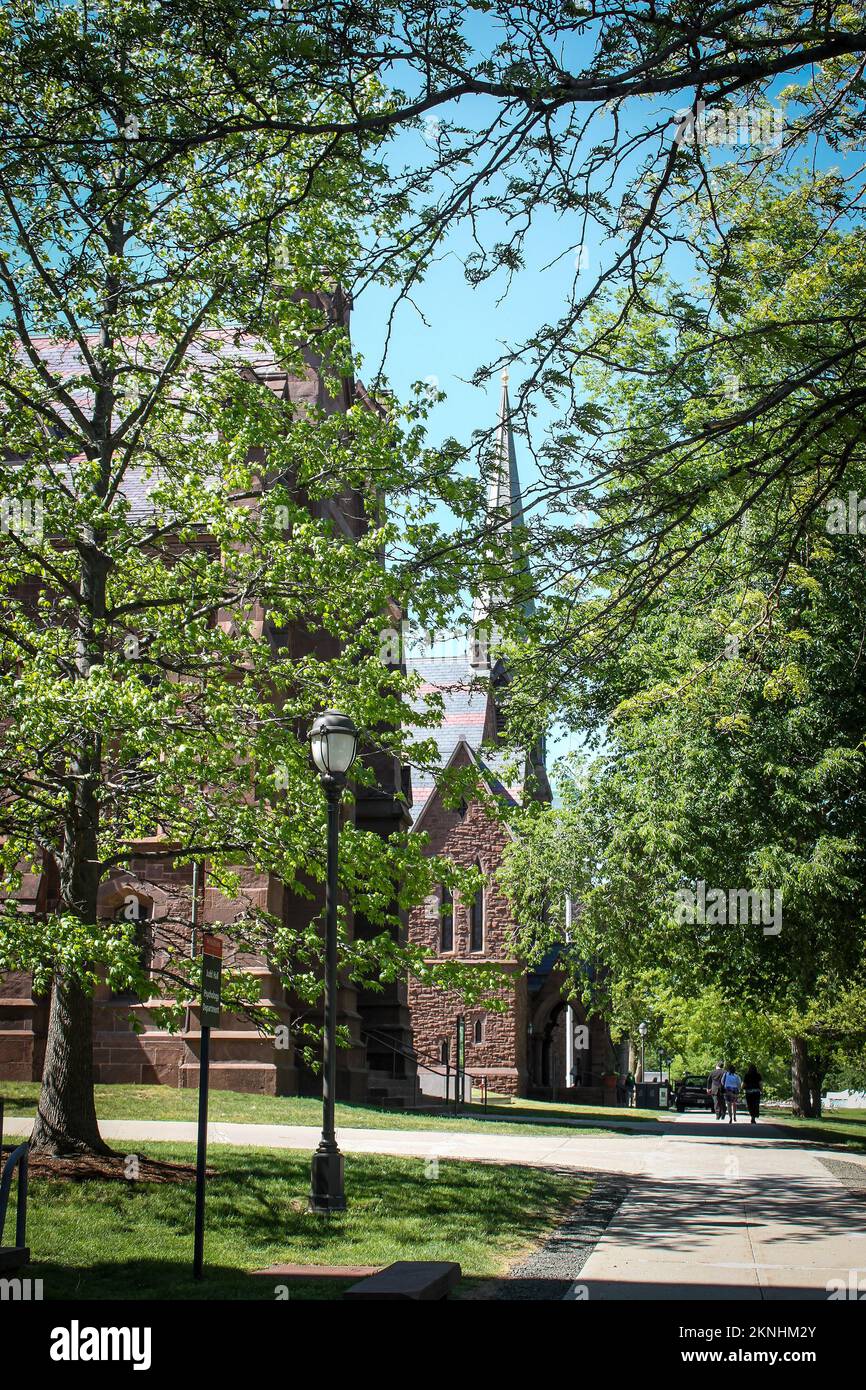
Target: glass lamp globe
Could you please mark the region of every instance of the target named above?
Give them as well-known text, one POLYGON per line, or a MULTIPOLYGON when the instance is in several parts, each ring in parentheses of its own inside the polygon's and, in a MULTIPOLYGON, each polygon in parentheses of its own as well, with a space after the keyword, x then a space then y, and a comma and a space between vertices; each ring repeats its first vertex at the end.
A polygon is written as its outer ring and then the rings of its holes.
POLYGON ((345 778, 356 757, 358 744, 358 732, 350 717, 335 711, 327 711, 313 722, 310 738, 312 758, 321 776, 345 778))

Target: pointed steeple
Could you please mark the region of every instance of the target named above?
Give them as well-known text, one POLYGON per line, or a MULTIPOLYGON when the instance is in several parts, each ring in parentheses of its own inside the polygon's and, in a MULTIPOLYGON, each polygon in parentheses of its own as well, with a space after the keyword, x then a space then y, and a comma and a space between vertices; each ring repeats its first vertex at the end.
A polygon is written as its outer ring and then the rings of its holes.
MULTIPOLYGON (((520 542, 519 531, 524 525, 522 499, 511 419, 511 411, 508 388, 509 375, 506 367, 501 375, 502 387, 495 455, 487 488, 487 519, 497 527, 497 533, 502 537, 504 527, 511 533, 511 549, 515 563, 515 572, 526 569, 526 557, 520 542)), ((490 669, 494 661, 489 639, 485 640, 484 631, 490 629, 490 619, 500 600, 495 591, 487 591, 476 596, 473 611, 473 632, 470 642, 470 664, 477 669, 490 669)), ((524 612, 531 613, 535 607, 529 595, 523 604, 524 612)))
POLYGON ((510 526, 523 525, 523 509, 513 433, 510 420, 511 413, 508 389, 509 375, 507 368, 501 374, 502 387, 497 438, 497 445, 494 468, 488 483, 487 508, 489 516, 499 515, 507 509, 510 513, 510 526))

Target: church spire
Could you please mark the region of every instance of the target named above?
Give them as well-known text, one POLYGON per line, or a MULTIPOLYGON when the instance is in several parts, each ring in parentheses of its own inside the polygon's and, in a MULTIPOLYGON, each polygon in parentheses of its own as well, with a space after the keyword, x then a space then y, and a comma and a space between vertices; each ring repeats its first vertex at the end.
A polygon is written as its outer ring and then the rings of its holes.
MULTIPOLYGON (((526 570, 526 561, 518 533, 524 524, 522 499, 511 419, 511 411, 508 388, 509 374, 506 367, 501 374, 502 388, 494 459, 487 487, 487 521, 496 526, 498 535, 505 539, 503 529, 511 533, 511 550, 515 563, 515 571, 526 570)), ((473 637, 470 643, 470 662, 476 668, 490 669, 493 663, 489 637, 485 641, 484 632, 495 626, 495 609, 507 601, 492 588, 476 596, 473 612, 473 637)), ((523 603, 524 612, 531 613, 534 606, 530 596, 523 603)))
POLYGON ((508 388, 509 374, 506 367, 501 374, 502 390, 500 404, 497 444, 494 466, 488 483, 487 508, 489 517, 500 516, 503 511, 508 511, 510 518, 509 527, 523 525, 522 501, 513 433, 511 426, 511 412, 508 388))

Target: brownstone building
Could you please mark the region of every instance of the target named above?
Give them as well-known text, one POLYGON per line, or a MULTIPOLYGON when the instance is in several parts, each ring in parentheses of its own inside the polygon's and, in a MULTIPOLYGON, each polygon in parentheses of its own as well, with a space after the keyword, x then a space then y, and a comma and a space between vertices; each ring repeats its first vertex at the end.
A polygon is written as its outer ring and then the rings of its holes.
MULTIPOLYGON (((445 804, 441 787, 429 779, 383 757, 376 760, 377 786, 358 790, 351 813, 360 827, 384 836, 411 825, 429 835, 431 851, 481 868, 486 885, 475 903, 446 903, 441 893, 412 912, 407 928, 432 956, 499 963, 512 979, 505 1012, 461 1008, 458 998, 403 980, 369 994, 342 980, 338 1000, 339 1023, 347 1030, 352 1044, 338 1053, 338 1094, 358 1102, 370 1096, 409 1100, 443 1090, 443 1062, 455 1063, 456 1018, 465 1011, 467 1074, 498 1092, 523 1094, 562 1087, 569 1081, 597 1086, 607 1066, 607 1035, 600 1023, 589 1023, 589 1046, 575 1054, 571 1077, 566 1077, 566 1011, 554 955, 538 970, 528 970, 510 950, 511 914, 495 876, 510 833, 492 810, 497 797, 513 805, 527 795, 548 797, 543 748, 534 749, 513 777, 497 744, 500 714, 496 703, 508 674, 484 649, 468 645, 458 657, 410 656, 409 663, 445 701, 445 717, 437 736, 442 762, 454 769, 471 762, 480 772, 484 795, 454 809, 445 804)), ((98 1082, 167 1084, 178 1087, 197 1087, 200 1032, 194 1009, 181 1033, 168 1033, 154 1017, 158 1000, 116 995, 104 984, 97 988, 94 1015, 95 1078, 98 1082)), ((172 845, 148 839, 126 869, 116 869, 101 885, 98 910, 107 922, 134 905, 145 949, 158 961, 161 930, 192 934, 193 873, 174 866, 172 845)), ((211 1073, 214 1086, 270 1094, 318 1093, 321 1082, 294 1051, 291 1028, 282 1030, 281 1047, 246 1019, 224 1013, 219 1028, 211 1031, 211 1073)), ((41 1075, 48 1021, 48 998, 35 996, 29 975, 0 978, 0 1079, 37 1080, 41 1075)), ((330 412, 345 411, 357 400, 377 410, 359 384, 347 379, 335 398, 325 388, 321 361, 310 350, 302 375, 288 374, 260 342, 227 334, 246 371, 273 391, 288 411, 303 411, 310 403, 330 412)), ((218 930, 252 902, 289 924, 307 922, 320 904, 300 901, 273 875, 240 868, 243 901, 230 901, 210 886, 206 864, 201 866, 195 895, 199 926, 218 930)), ((510 507, 514 526, 520 525, 520 493, 505 387, 499 437, 499 466, 490 483, 490 508, 510 507)), ((311 1012, 286 990, 266 959, 233 958, 260 982, 262 1002, 289 1026, 301 1010, 311 1012)), ((55 869, 47 859, 41 872, 26 875, 18 894, 20 910, 37 914, 54 909, 59 896, 55 869)), ((366 523, 359 497, 347 495, 309 505, 322 511, 346 536, 360 535, 366 523)), ((42 345, 59 380, 82 370, 74 344, 42 345)), ((303 633, 275 633, 265 612, 255 615, 260 638, 277 646, 308 641, 303 633)), ((147 485, 132 474, 127 494, 133 513, 147 514, 147 485)), ((339 296, 321 297, 321 308, 347 324, 349 308, 339 296)), ((220 334, 199 349, 204 359, 220 355, 220 334)), ((360 937, 371 930, 358 915, 346 925, 360 937)), ((586 1023, 581 1012, 574 1010, 573 1023, 586 1023)))
MULTIPOLYGON (((197 1087, 200 1032, 194 1009, 181 1033, 168 1033, 153 1017, 158 1000, 114 995, 105 984, 95 991, 94 1052, 96 1082, 161 1083, 179 1087, 197 1087)), ((342 981, 338 1001, 339 1023, 348 1030, 352 1045, 338 1052, 338 1089, 341 1097, 364 1101, 370 1088, 412 1088, 411 1038, 406 982, 386 986, 383 992, 366 997, 350 982, 342 981)), ((128 868, 115 870, 100 887, 99 916, 109 921, 122 912, 140 921, 143 949, 158 962, 161 931, 192 934, 192 868, 174 868, 172 846, 157 838, 135 846, 149 857, 133 858, 128 868)), ((296 1055, 291 1028, 281 1030, 280 1047, 249 1020, 223 1012, 220 1027, 211 1031, 211 1078, 214 1086, 242 1091, 282 1094, 320 1091, 321 1081, 296 1055)), ((202 370, 216 365, 226 343, 241 371, 270 388, 289 412, 302 412, 311 405, 328 412, 344 412, 359 399, 370 410, 378 409, 358 383, 347 379, 335 397, 325 387, 321 359, 310 349, 302 375, 288 373, 265 346, 251 337, 229 332, 206 334, 195 350, 202 370)), ((35 1081, 41 1077, 48 1022, 48 998, 34 996, 29 974, 0 977, 0 1078, 35 1081)), ((286 923, 308 921, 321 904, 300 901, 273 875, 240 868, 243 900, 229 901, 209 884, 206 864, 201 866, 197 895, 198 925, 217 930, 250 904, 264 908, 286 923)), ((351 813, 360 827, 384 836, 408 824, 408 772, 389 758, 376 758, 377 787, 359 789, 351 813)), ((262 1002, 289 1025, 302 1009, 264 959, 226 956, 259 978, 262 1002)), ((309 504, 314 514, 326 516, 346 537, 360 536, 366 526, 364 505, 358 495, 350 494, 309 504)), ((21 911, 37 913, 53 910, 59 896, 53 863, 45 859, 43 871, 26 876, 17 895, 21 911)), ((40 348, 59 381, 84 372, 75 344, 40 342, 40 348)), ((309 640, 303 632, 275 632, 264 611, 254 614, 257 634, 276 648, 289 644, 300 654, 309 640)), ((133 472, 123 487, 133 516, 147 516, 147 483, 133 472)), ((348 326, 349 307, 341 295, 316 296, 323 314, 348 326)), ((367 924, 357 917, 346 925, 361 936, 367 924)))
MULTIPOLYGON (((455 805, 441 781, 413 771, 413 829, 428 836, 430 852, 481 871, 485 885, 472 902, 452 901, 445 888, 410 914, 410 939, 423 944, 430 958, 498 964, 511 979, 504 1012, 463 1007, 459 997, 410 980, 409 1002, 421 1090, 441 1095, 445 1085, 444 1068, 454 1071, 459 1017, 464 1020, 466 1082, 486 1083, 490 1091, 513 1095, 550 1094, 569 1088, 573 1099, 600 1099, 603 1079, 613 1068, 608 1031, 601 1019, 587 1019, 579 1004, 569 1008, 563 997, 563 974, 557 968, 555 951, 535 970, 516 959, 511 939, 516 923, 496 876, 512 832, 496 813, 497 804, 514 807, 529 797, 550 799, 543 743, 516 762, 502 747, 503 691, 509 674, 488 643, 476 637, 488 616, 479 608, 474 631, 445 656, 434 649, 408 655, 408 666, 422 677, 420 699, 436 691, 442 698, 445 714, 435 738, 446 775, 471 765, 478 772, 481 795, 455 805), (579 1047, 567 1046, 570 1028, 579 1047)), ((522 503, 505 375, 503 381, 495 464, 487 488, 491 517, 507 517, 516 537, 522 522, 522 503)))

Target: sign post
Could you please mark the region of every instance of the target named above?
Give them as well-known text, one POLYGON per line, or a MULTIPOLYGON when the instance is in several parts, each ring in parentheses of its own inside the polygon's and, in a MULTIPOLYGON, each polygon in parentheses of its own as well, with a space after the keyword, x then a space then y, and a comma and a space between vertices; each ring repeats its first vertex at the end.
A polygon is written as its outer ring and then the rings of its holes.
POLYGON ((457 1027, 455 1077, 454 1114, 458 1115, 459 1103, 464 1098, 465 1048, 465 1020, 462 1015, 457 1017, 457 1027))
POLYGON ((222 953, 222 940, 205 932, 202 939, 202 978, 200 1012, 200 1056, 194 1245, 194 1279, 203 1278, 203 1255, 208 1109, 210 1033, 211 1026, 218 1026, 220 1019, 222 953))

